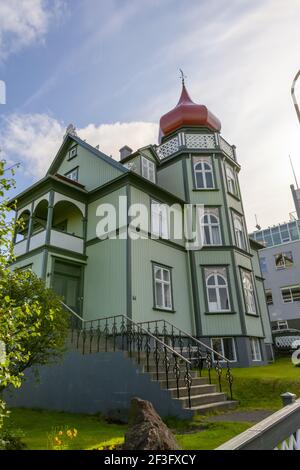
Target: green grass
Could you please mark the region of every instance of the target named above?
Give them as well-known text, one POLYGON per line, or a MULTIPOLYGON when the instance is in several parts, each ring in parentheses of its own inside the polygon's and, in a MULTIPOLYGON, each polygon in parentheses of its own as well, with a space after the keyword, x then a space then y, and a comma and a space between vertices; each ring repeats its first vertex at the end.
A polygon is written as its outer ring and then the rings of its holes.
POLYGON ((71 441, 70 449, 89 449, 101 445, 102 442, 110 440, 114 438, 123 438, 127 426, 118 424, 109 424, 103 418, 95 416, 47 411, 23 409, 13 409, 7 422, 12 429, 21 429, 24 434, 23 440, 28 448, 34 450, 47 449, 48 443, 48 434, 55 428, 59 428, 63 429, 66 426, 77 429, 78 433, 77 437, 71 441))
MULTIPOLYGON (((13 409, 8 422, 10 428, 22 430, 24 435, 22 439, 29 449, 48 449, 48 435, 55 429, 75 428, 79 431, 77 437, 71 441, 70 449, 88 449, 101 447, 104 442, 118 440, 123 437, 128 426, 119 424, 109 424, 103 417, 67 413, 22 409, 13 409)), ((234 382, 233 387, 234 398, 240 401, 240 409, 257 409, 276 410, 282 407, 280 394, 287 391, 293 392, 300 397, 300 368, 294 367, 289 358, 277 359, 275 364, 261 367, 233 369, 234 382)), ((166 423, 175 434, 180 446, 185 450, 200 450, 213 449, 250 427, 254 423, 242 422, 212 422, 208 417, 195 416, 193 420, 187 421, 182 421, 175 419, 167 419, 166 423)))
POLYGON ((300 394, 300 368, 293 365, 289 357, 277 359, 275 363, 267 366, 247 368, 233 369, 233 375, 234 379, 233 388, 233 392, 234 398, 240 401, 240 408, 278 410, 282 405, 280 395, 287 391, 295 393, 299 398, 300 394))

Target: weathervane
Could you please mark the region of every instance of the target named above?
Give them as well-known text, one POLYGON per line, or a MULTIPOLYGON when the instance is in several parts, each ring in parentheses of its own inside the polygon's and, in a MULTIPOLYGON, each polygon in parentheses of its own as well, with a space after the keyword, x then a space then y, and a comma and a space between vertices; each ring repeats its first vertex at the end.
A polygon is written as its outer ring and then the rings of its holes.
POLYGON ((180 70, 180 76, 182 83, 183 87, 185 84, 185 78, 186 78, 188 77, 184 74, 182 69, 178 69, 180 70))

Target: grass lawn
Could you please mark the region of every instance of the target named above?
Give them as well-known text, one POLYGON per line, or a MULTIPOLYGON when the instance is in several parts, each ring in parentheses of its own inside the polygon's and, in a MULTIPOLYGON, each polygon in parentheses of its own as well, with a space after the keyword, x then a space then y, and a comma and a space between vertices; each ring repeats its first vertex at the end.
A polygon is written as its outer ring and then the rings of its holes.
MULTIPOLYGON (((108 423, 104 418, 96 416, 23 409, 13 409, 8 422, 10 428, 21 429, 24 435, 22 439, 26 444, 28 449, 49 449, 48 435, 55 429, 75 428, 79 431, 77 437, 71 441, 70 449, 90 449, 100 447, 103 442, 123 438, 127 428, 126 425, 108 423)), ((282 407, 280 394, 287 391, 293 392, 300 398, 300 368, 295 367, 288 358, 278 359, 274 364, 262 367, 233 369, 234 382, 233 387, 234 398, 240 401, 239 409, 244 410, 264 409, 269 410, 276 410, 282 407)), ((215 422, 209 417, 195 416, 192 421, 181 421, 174 419, 167 419, 166 423, 175 434, 180 446, 186 450, 200 450, 213 449, 250 427, 254 424, 247 422, 215 422)))
POLYGON ((277 410, 282 406, 280 394, 288 391, 294 393, 300 398, 300 368, 293 365, 289 357, 277 359, 275 363, 270 365, 261 367, 242 368, 232 369, 234 379, 233 388, 233 392, 234 398, 240 401, 240 408, 277 410))

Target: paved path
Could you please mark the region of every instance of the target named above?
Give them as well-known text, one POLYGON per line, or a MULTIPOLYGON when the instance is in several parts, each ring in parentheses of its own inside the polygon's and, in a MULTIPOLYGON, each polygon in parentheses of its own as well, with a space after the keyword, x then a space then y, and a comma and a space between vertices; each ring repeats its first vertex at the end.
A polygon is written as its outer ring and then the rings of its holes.
POLYGON ((252 422, 256 423, 266 418, 274 412, 269 410, 253 410, 251 411, 234 411, 213 416, 207 416, 207 421, 214 422, 252 422))

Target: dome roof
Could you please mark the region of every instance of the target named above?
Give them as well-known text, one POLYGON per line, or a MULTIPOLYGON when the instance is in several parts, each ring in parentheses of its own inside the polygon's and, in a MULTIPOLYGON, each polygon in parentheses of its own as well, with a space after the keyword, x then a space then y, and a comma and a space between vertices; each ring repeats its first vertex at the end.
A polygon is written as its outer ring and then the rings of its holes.
POLYGON ((193 102, 190 97, 183 81, 181 96, 176 106, 170 111, 161 117, 160 121, 159 142, 165 136, 173 132, 177 129, 183 126, 198 126, 205 127, 218 132, 221 130, 221 124, 218 118, 213 115, 207 108, 205 105, 200 105, 193 102))

